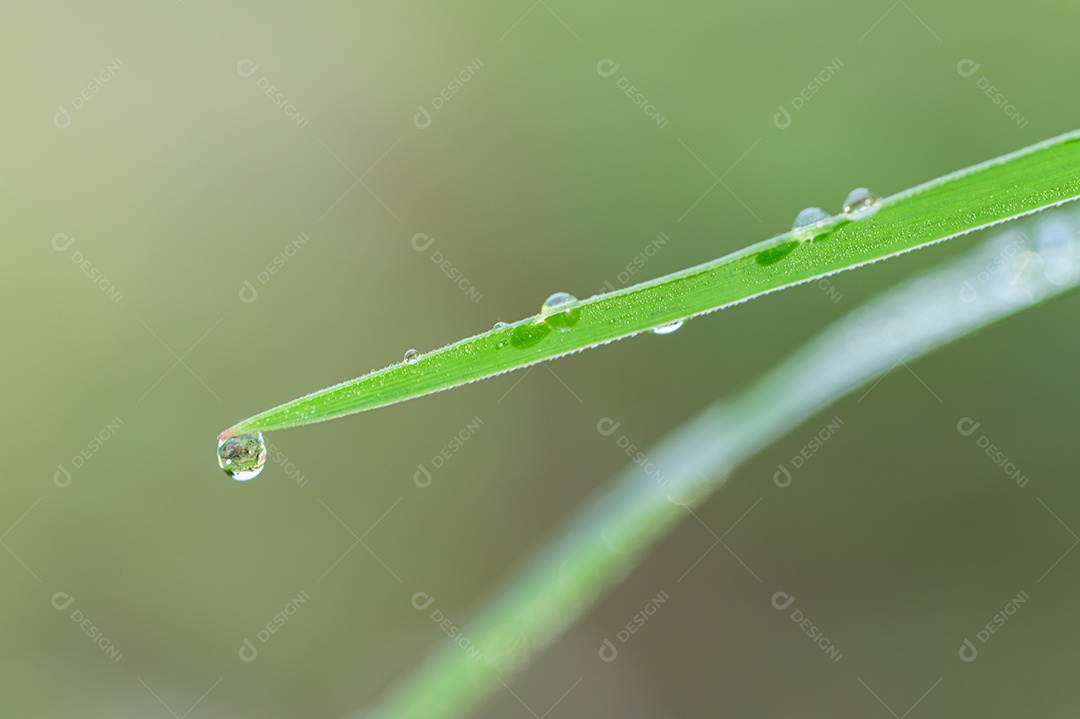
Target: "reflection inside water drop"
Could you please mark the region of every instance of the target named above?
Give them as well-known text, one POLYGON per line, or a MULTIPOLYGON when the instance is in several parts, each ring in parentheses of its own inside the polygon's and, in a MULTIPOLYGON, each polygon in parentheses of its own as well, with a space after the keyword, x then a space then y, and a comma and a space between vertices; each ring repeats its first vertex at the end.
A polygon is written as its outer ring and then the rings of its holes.
POLYGON ((792 225, 792 229, 795 230, 818 224, 828 220, 831 216, 824 209, 817 207, 808 207, 799 212, 792 225))
POLYGON ((849 193, 843 204, 843 212, 851 216, 855 219, 861 219, 870 216, 876 212, 880 204, 880 199, 867 188, 861 187, 853 190, 849 193))
POLYGON ((263 470, 267 456, 266 447, 262 432, 255 435, 240 435, 219 440, 217 454, 220 467, 236 481, 247 481, 257 476, 263 470))
POLYGON ((544 321, 550 326, 561 331, 569 330, 580 319, 580 309, 574 306, 578 300, 573 295, 563 292, 557 292, 548 297, 542 305, 540 314, 544 321))
POLYGON ((414 349, 410 349, 405 352, 404 357, 404 362, 410 364, 414 363, 419 360, 421 356, 420 352, 414 349))

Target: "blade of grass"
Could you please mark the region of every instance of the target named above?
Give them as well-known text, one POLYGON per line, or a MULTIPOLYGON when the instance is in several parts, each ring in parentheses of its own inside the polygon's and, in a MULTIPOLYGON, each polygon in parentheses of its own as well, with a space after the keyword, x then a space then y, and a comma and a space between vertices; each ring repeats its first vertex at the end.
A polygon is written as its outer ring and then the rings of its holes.
POLYGON ((874 215, 856 220, 843 213, 810 228, 789 232, 713 261, 611 293, 601 294, 570 306, 569 313, 533 317, 471 337, 426 354, 411 363, 402 362, 277 406, 240 422, 220 434, 219 439, 243 433, 263 432, 320 422, 430 394, 630 336, 670 322, 701 315, 780 289, 892 256, 1060 204, 1080 196, 1080 131, 1076 131, 940 178, 884 199, 874 215))
POLYGON ((1035 229, 1033 242, 1016 230, 982 244, 966 256, 883 295, 828 328, 743 393, 728 401, 717 402, 644 454, 664 479, 662 484, 639 464, 627 465, 592 502, 461 631, 460 637, 444 642, 406 682, 398 686, 377 710, 355 714, 356 719, 442 719, 459 716, 492 692, 585 613, 603 591, 631 569, 652 545, 714 490, 745 460, 831 403, 892 369, 901 357, 906 363, 958 338, 1080 285, 1080 212, 1050 213, 1035 229), (878 330, 888 325, 887 342, 878 330))

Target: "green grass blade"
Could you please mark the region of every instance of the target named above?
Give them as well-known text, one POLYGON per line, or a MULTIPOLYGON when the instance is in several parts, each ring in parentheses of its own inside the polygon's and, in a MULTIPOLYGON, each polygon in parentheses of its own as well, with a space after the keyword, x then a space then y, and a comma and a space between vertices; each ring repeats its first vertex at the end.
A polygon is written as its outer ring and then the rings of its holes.
POLYGON ((356 719, 445 719, 462 715, 499 687, 588 610, 602 592, 629 571, 652 545, 717 487, 749 457, 841 397, 858 389, 896 366, 898 356, 910 363, 942 345, 1080 285, 1080 213, 1061 211, 1047 215, 1030 236, 1015 230, 982 244, 966 256, 872 300, 829 328, 733 400, 718 402, 643 453, 665 481, 631 463, 541 552, 451 641, 445 641, 416 673, 396 688, 376 711, 357 713, 356 719))
POLYGON ((430 394, 647 331, 662 324, 711 312, 780 289, 895 255, 1054 206, 1080 196, 1080 131, 1075 131, 883 199, 875 215, 859 220, 840 214, 810 229, 786 233, 716 260, 654 280, 575 303, 573 327, 567 328, 564 314, 551 319, 534 316, 427 353, 413 363, 399 363, 269 409, 227 429, 219 437, 299 426, 320 422, 430 394))

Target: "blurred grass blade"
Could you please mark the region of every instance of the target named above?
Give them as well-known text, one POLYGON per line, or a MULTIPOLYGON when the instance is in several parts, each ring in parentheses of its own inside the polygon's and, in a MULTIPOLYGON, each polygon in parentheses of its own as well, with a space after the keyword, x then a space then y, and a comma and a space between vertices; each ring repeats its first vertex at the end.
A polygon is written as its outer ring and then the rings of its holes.
POLYGON ((946 176, 882 200, 875 214, 856 221, 844 213, 807 229, 793 231, 701 265, 571 305, 568 313, 533 317, 458 342, 425 354, 411 363, 402 362, 264 411, 225 430, 219 437, 274 430, 320 422, 430 394, 650 330, 664 324, 717 310, 769 292, 855 267, 1041 210, 1080 197, 1080 131, 1076 131, 946 176))
POLYGON ((1058 211, 1031 228, 1034 239, 1020 231, 1005 233, 944 268, 933 270, 867 304, 830 327, 732 401, 717 402, 644 454, 660 472, 649 474, 638 464, 631 464, 614 477, 610 485, 467 626, 456 641, 443 643, 420 669, 373 712, 356 715, 366 719, 447 718, 468 711, 560 635, 591 606, 603 590, 631 569, 648 549, 746 459, 834 401, 890 370, 901 357, 908 363, 942 345, 1080 284, 1080 213, 1058 211))

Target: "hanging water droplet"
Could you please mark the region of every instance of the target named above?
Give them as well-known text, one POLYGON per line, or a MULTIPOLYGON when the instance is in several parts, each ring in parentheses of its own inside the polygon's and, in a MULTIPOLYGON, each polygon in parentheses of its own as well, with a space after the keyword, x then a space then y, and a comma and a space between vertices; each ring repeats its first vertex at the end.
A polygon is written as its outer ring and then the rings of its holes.
POLYGON ((651 330, 653 334, 660 335, 665 335, 673 333, 682 327, 685 321, 681 320, 676 320, 655 327, 651 330))
POLYGON ((572 306, 578 302, 576 297, 564 292, 557 292, 548 297, 542 305, 540 314, 544 321, 550 326, 562 331, 570 329, 580 319, 580 308, 572 306))
POLYGON ((219 466, 236 481, 247 481, 253 479, 263 470, 267 456, 267 451, 262 432, 254 435, 238 435, 219 441, 217 451, 219 466))
POLYGON ((791 229, 796 230, 818 224, 830 219, 831 216, 824 209, 817 207, 808 207, 798 213, 791 229))
POLYGON ((417 362, 421 357, 421 353, 414 349, 410 349, 405 352, 404 357, 404 363, 411 364, 417 362))
POLYGON ((849 193, 843 204, 843 212, 857 219, 861 219, 870 216, 876 212, 880 204, 880 199, 867 188, 861 187, 853 190, 849 193))

